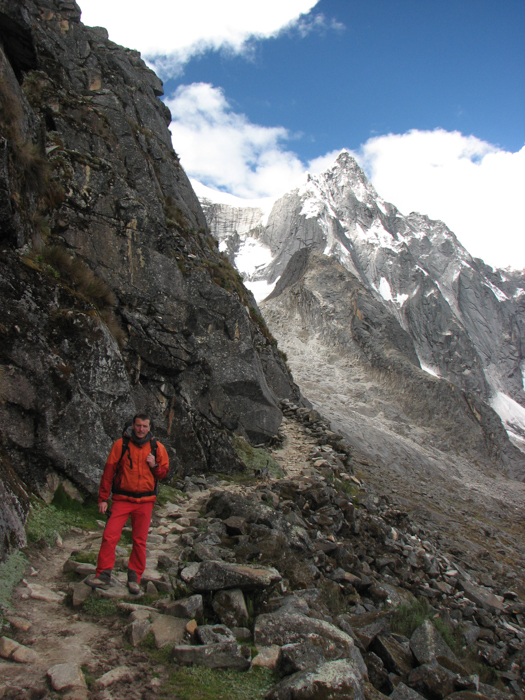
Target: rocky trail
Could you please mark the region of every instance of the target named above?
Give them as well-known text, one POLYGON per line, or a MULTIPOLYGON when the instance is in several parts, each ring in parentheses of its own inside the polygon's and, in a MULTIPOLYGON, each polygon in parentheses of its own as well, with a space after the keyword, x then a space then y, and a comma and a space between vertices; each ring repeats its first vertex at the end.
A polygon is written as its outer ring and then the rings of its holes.
POLYGON ((88 532, 74 528, 54 547, 35 547, 26 552, 30 564, 5 616, 0 647, 0 697, 8 699, 67 698, 71 700, 101 700, 222 697, 209 678, 227 668, 239 675, 243 695, 232 686, 228 697, 279 700, 330 698, 436 700, 523 699, 525 672, 525 611, 523 579, 515 563, 522 562, 522 541, 512 535, 513 520, 501 510, 501 528, 481 524, 475 501, 460 493, 461 507, 445 516, 444 483, 397 481, 360 460, 317 412, 283 402, 282 442, 271 453, 284 475, 262 472, 257 478, 219 481, 215 476, 187 477, 171 502, 155 508, 149 539, 147 568, 142 581, 143 596, 130 597, 125 586, 128 545, 125 536, 118 548, 114 587, 95 592, 83 582, 93 572, 102 530, 88 532), (184 686, 177 669, 210 669, 207 685, 184 686), (396 610, 401 605, 420 613, 420 618, 405 625, 396 610), (250 683, 257 672, 265 673, 256 691, 250 683))

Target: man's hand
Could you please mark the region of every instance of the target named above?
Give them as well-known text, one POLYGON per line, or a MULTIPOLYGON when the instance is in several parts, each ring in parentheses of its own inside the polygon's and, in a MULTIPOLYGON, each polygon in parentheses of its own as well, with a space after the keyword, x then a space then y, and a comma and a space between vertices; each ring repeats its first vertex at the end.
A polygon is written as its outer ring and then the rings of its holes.
POLYGON ((146 457, 146 461, 149 467, 151 468, 155 468, 156 464, 154 455, 151 453, 146 457))
POLYGON ((108 503, 106 502, 99 502, 98 505, 98 509, 101 514, 105 514, 107 511, 108 507, 108 503))

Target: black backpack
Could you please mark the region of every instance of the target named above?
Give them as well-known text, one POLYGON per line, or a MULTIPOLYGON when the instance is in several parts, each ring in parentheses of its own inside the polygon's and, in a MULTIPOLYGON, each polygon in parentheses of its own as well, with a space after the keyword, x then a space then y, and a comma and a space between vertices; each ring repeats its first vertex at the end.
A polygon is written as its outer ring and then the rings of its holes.
MULTIPOLYGON (((112 486, 112 493, 136 498, 140 498, 159 494, 158 493, 158 486, 159 482, 155 479, 155 487, 153 491, 137 493, 128 491, 121 489, 116 485, 123 468, 122 461, 126 452, 129 451, 129 443, 131 439, 127 433, 132 424, 131 419, 125 423, 122 435, 122 449, 119 461, 119 467, 115 474, 112 486)), ((154 436, 154 425, 152 421, 150 431, 152 435, 150 439, 150 444, 151 452, 154 456, 156 462, 157 452, 157 440, 154 436)), ((133 465, 130 453, 130 468, 133 469, 133 465)))

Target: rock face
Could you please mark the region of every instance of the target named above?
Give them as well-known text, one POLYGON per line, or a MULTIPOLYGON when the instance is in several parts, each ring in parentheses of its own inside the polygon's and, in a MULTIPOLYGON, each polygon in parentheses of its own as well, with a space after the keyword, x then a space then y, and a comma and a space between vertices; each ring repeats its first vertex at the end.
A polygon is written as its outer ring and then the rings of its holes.
MULTIPOLYGON (((415 213, 405 217, 393 206, 380 198, 349 153, 342 153, 332 167, 319 176, 309 176, 307 184, 276 201, 266 223, 261 210, 257 219, 250 208, 243 217, 238 209, 203 201, 204 210, 214 233, 247 279, 260 286, 267 282, 266 292, 272 300, 298 282, 304 268, 307 251, 322 252, 342 265, 386 312, 395 319, 414 344, 409 355, 415 352, 423 368, 491 405, 499 413, 515 443, 522 446, 525 435, 525 395, 523 390, 525 301, 525 279, 521 273, 493 270, 478 259, 473 259, 443 223, 415 213), (247 265, 245 252, 250 246, 265 250, 269 262, 255 267, 247 265), (249 221, 253 221, 253 229, 248 229, 249 221)), ((324 311, 328 316, 331 301, 323 297, 324 311)), ((305 324, 305 330, 316 331, 305 324)))
POLYGON ((507 475, 521 480, 525 475, 524 457, 510 445, 491 406, 500 413, 511 438, 520 446, 523 419, 522 354, 522 281, 520 276, 495 272, 470 256, 445 225, 415 214, 405 217, 378 196, 354 160, 344 152, 331 169, 276 202, 265 226, 262 217, 251 231, 237 211, 228 237, 225 233, 228 210, 222 205, 203 204, 213 230, 235 261, 249 244, 264 246, 271 252, 271 261, 251 273, 252 280, 266 280, 273 290, 261 307, 271 329, 286 351, 301 386, 361 454, 379 464, 425 464, 434 472, 436 454, 424 454, 429 444, 445 453, 490 462, 507 475))
POLYGON ((123 423, 137 410, 148 410, 156 422, 158 438, 168 447, 173 470, 182 474, 243 469, 228 437, 234 431, 260 444, 276 433, 281 420, 279 397, 300 397, 251 296, 210 235, 198 201, 171 145, 169 109, 160 101, 162 82, 146 67, 139 54, 110 43, 105 29, 83 27, 77 3, 58 0, 0 0, 0 232, 0 286, 5 312, 1 326, 0 377, 2 540, 23 543, 22 525, 28 501, 20 482, 41 493, 54 472, 93 493, 112 441, 120 436, 123 423))

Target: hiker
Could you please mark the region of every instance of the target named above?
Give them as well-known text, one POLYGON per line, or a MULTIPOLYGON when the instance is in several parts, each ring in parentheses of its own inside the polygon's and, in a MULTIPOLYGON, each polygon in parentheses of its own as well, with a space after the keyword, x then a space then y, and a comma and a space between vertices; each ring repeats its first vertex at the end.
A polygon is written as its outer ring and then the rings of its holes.
POLYGON ((111 576, 115 561, 115 550, 126 522, 131 515, 132 539, 133 545, 128 564, 128 591, 137 596, 140 592, 139 582, 146 566, 146 543, 153 509, 158 489, 158 482, 167 475, 169 468, 169 460, 165 447, 153 437, 153 429, 149 415, 145 413, 135 415, 131 424, 125 428, 123 437, 115 442, 107 460, 100 483, 98 505, 99 512, 108 516, 98 557, 95 577, 86 582, 94 588, 108 589, 111 585, 111 576), (112 498, 112 508, 108 509, 110 494, 112 498))

